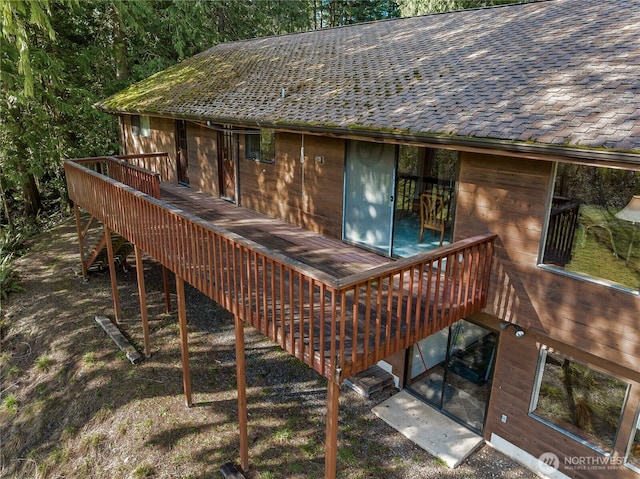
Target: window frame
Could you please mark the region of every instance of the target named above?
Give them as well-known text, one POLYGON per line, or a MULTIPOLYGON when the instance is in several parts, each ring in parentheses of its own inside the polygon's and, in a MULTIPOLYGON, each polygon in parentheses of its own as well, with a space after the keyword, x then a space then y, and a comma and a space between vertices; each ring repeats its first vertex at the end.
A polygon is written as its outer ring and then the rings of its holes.
POLYGON ((540 350, 534 383, 529 407, 528 416, 537 421, 548 426, 557 432, 606 457, 610 457, 613 455, 620 430, 624 413, 629 397, 631 385, 628 381, 622 379, 608 372, 602 370, 587 363, 575 360, 570 356, 557 351, 546 346, 542 346, 540 350), (549 352, 552 352, 582 366, 586 367, 598 373, 602 374, 620 381, 626 385, 625 395, 621 405, 615 434, 611 441, 610 451, 606 451, 592 442, 550 421, 535 413, 537 408, 546 360, 549 352))
POLYGON ((276 137, 275 130, 271 129, 253 129, 244 131, 245 139, 244 144, 245 150, 244 155, 247 160, 271 165, 275 164, 275 139, 276 137), (268 134, 271 135, 270 147, 268 152, 264 147, 263 137, 268 134), (257 148, 253 145, 249 145, 255 141, 255 137, 258 137, 258 146, 257 148), (256 150, 258 150, 256 156, 253 156, 256 150))
POLYGON ((131 132, 134 137, 151 138, 151 132, 150 117, 146 115, 131 115, 131 132))
MULTIPOLYGON (((545 206, 544 222, 542 232, 540 239, 537 263, 538 268, 576 280, 585 281, 603 286, 622 292, 635 295, 640 297, 640 285, 636 288, 629 287, 609 279, 596 277, 583 272, 568 271, 562 267, 549 263, 543 262, 549 230, 557 177, 558 171, 558 167, 561 162, 555 161, 553 166, 549 181, 548 191, 545 206)), ((616 169, 605 165, 596 164, 594 165, 582 165, 593 168, 605 168, 616 169)), ((632 169, 626 169, 629 171, 639 171, 632 169)))

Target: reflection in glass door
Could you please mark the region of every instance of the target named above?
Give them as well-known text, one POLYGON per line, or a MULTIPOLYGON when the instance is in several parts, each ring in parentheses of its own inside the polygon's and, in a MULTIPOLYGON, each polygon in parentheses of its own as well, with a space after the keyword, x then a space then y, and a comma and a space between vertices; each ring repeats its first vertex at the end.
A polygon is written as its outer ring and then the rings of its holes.
POLYGON ((411 348, 407 385, 412 392, 430 404, 478 433, 482 432, 489 396, 495 353, 497 334, 492 331, 465 320, 460 320, 448 328, 426 338, 411 348))
POLYGON ((394 145, 357 141, 350 141, 347 148, 345 182, 345 187, 343 229, 343 239, 347 240, 374 250, 386 255, 391 255, 391 232, 393 216, 394 192, 394 182, 396 150, 394 145))
POLYGON ((443 244, 448 244, 452 241, 456 204, 456 188, 458 176, 459 154, 455 151, 403 145, 399 147, 396 186, 395 216, 393 230, 393 256, 406 257, 432 250, 440 246, 440 235, 432 228, 427 228, 421 236, 421 222, 427 220, 420 198, 426 194, 444 206, 436 219, 444 225, 443 244))
POLYGON ((181 184, 187 185, 189 184, 188 151, 187 128, 186 120, 176 120, 176 136, 177 168, 178 180, 181 184))

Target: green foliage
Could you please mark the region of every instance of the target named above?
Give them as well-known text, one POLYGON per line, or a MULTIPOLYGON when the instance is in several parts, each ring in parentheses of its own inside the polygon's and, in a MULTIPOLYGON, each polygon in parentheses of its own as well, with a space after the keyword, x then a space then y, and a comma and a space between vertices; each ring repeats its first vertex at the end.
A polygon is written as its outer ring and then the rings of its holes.
POLYGON ((467 9, 478 8, 510 4, 529 3, 538 0, 397 0, 402 17, 407 17, 452 11, 467 9))
MULTIPOLYGON (((12 254, 0 258, 0 301, 6 299, 11 292, 21 292, 25 290, 20 284, 19 278, 13 267, 13 256, 12 254)), ((1 308, 1 301, 0 303, 0 310, 1 308)))
POLYGON ((400 16, 399 2, 395 0, 361 1, 360 0, 321 0, 318 2, 314 2, 314 8, 315 28, 333 27, 390 18, 396 18, 400 16))
POLYGON ((25 216, 35 218, 43 211, 47 217, 52 211, 68 212, 69 206, 66 194, 62 163, 65 158, 96 156, 118 153, 119 129, 116 119, 93 108, 93 104, 136 82, 221 42, 322 28, 400 16, 399 4, 425 2, 384 0, 259 0, 163 0, 109 0, 34 0, 28 1, 0 0, 2 27, 0 38, 0 115, 3 119, 0 129, 0 223, 13 227, 14 219, 25 216))
MULTIPOLYGON (((590 205, 583 205, 580 209, 580 220, 581 226, 577 232, 571 262, 564 268, 568 271, 583 274, 596 278, 609 280, 632 289, 637 289, 640 284, 640 248, 632 247, 630 255, 627 262, 627 254, 636 225, 626 222, 615 217, 614 210, 590 205)), ((636 235, 634 244, 640 245, 640 235, 636 235)))
POLYGON ((19 278, 13 266, 13 262, 16 254, 23 253, 24 243, 27 237, 27 233, 16 232, 7 228, 0 228, 0 310, 1 308, 1 301, 7 299, 10 293, 24 291, 24 289, 20 284, 19 278))
POLYGON ((350 465, 354 465, 358 463, 358 459, 355 454, 351 449, 339 448, 337 454, 337 458, 339 463, 350 465))
POLYGON ((131 476, 136 479, 143 479, 150 478, 154 477, 155 473, 155 469, 151 465, 147 464, 141 464, 136 467, 131 476))
POLYGON ((48 371, 53 364, 54 363, 53 359, 47 356, 43 356, 43 357, 38 358, 35 363, 36 369, 41 372, 45 372, 48 371))
POLYGON ((2 403, 2 408, 6 411, 11 415, 15 415, 17 412, 18 406, 18 402, 16 396, 13 394, 11 394, 6 397, 5 398, 2 403))

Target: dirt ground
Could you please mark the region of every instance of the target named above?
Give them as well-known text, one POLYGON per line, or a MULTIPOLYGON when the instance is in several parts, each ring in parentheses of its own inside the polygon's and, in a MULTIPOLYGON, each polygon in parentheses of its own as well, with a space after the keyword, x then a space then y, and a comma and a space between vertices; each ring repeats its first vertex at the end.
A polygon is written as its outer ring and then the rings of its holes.
MULTIPOLYGON (((183 396, 177 313, 165 313, 160 269, 154 261, 145 260, 145 275, 150 318, 152 357, 133 366, 94 320, 96 315, 114 317, 108 273, 92 274, 86 283, 79 272, 79 254, 74 222, 67 222, 35 240, 31 252, 16 263, 25 291, 3 302, 0 319, 0 478, 223 478, 219 468, 226 462, 238 463, 238 446, 233 317, 191 288, 187 295, 191 369, 195 406, 186 408, 183 396)), ((324 441, 327 381, 248 327, 246 342, 250 449, 248 479, 322 478, 324 471, 324 441)), ((378 419, 370 409, 396 391, 387 391, 367 400, 343 387, 340 403, 338 478, 535 478, 534 474, 486 445, 453 471, 378 419)), ((117 277, 124 318, 120 327, 140 351, 143 342, 135 271, 119 271, 117 277)))

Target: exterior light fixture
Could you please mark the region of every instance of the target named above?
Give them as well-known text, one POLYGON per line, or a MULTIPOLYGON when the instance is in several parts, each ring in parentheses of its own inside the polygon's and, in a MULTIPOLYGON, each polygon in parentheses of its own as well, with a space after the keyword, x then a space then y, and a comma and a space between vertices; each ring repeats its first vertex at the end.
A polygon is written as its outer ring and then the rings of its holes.
POLYGON ((503 331, 510 326, 514 328, 515 329, 515 333, 514 333, 517 338, 521 338, 525 335, 525 331, 519 326, 517 324, 505 321, 500 322, 500 329, 503 331))
POLYGON ((614 215, 618 218, 632 223, 634 228, 633 230, 625 264, 627 267, 629 260, 635 235, 635 224, 640 222, 640 195, 635 195, 637 196, 633 196, 629 203, 621 210, 614 215))

